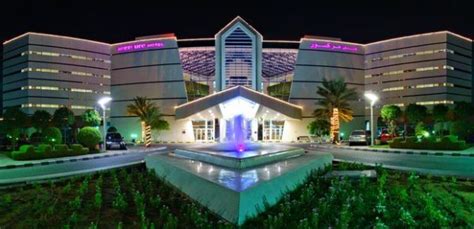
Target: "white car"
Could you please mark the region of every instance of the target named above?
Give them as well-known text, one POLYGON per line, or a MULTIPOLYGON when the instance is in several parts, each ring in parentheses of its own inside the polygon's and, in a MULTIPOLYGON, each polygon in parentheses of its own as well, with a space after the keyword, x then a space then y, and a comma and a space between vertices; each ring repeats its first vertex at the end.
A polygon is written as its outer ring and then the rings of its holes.
POLYGON ((368 144, 370 141, 370 131, 360 130, 354 130, 349 137, 349 146, 356 145, 354 144, 359 144, 368 145, 368 144))

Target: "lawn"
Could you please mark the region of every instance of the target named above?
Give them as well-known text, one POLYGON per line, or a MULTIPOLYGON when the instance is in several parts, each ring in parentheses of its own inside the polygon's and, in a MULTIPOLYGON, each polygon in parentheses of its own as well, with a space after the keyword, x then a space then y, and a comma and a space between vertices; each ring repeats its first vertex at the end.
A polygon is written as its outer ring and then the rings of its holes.
MULTIPOLYGON (((470 181, 462 181, 448 177, 438 178, 402 173, 376 168, 380 177, 376 180, 363 179, 352 181, 344 179, 324 178, 317 173, 311 174, 305 183, 294 191, 285 195, 275 206, 262 209, 263 213, 247 222, 242 228, 326 228, 330 227, 345 228, 382 228, 389 227, 400 228, 421 227, 428 228, 451 227, 473 228, 474 224, 474 184, 470 181)), ((0 228, 42 228, 46 227, 115 228, 231 228, 234 227, 188 198, 180 192, 157 178, 142 166, 116 170, 52 183, 38 184, 5 190, 0 190, 0 228)), ((336 170, 361 169, 366 167, 350 164, 339 164, 331 168, 336 170)))

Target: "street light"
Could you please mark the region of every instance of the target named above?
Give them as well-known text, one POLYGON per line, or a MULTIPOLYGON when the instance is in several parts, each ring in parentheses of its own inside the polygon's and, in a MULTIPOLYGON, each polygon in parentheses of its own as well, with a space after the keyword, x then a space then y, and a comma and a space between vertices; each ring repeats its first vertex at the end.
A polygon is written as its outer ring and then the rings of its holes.
POLYGON ((103 112, 103 143, 102 150, 105 151, 106 149, 106 120, 105 109, 105 105, 111 101, 113 99, 110 97, 104 97, 100 99, 99 98, 98 103, 101 107, 103 112))
POLYGON ((374 144, 374 122, 373 107, 376 101, 379 99, 377 95, 372 92, 368 91, 369 92, 365 92, 364 96, 370 101, 370 122, 371 140, 371 146, 375 145, 374 144))

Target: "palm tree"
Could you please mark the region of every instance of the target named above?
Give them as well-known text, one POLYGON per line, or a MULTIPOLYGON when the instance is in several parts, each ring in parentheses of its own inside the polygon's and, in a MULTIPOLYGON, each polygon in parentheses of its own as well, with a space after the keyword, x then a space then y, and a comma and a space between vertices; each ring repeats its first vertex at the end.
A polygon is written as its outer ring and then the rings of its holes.
POLYGON ((331 80, 323 79, 322 85, 317 87, 317 94, 323 98, 316 103, 320 108, 315 109, 314 114, 317 118, 324 119, 330 121, 330 134, 333 142, 338 144, 339 140, 339 136, 340 120, 347 122, 351 121, 353 117, 353 112, 349 105, 349 101, 357 99, 357 94, 354 88, 348 88, 344 80, 342 79, 331 80))
POLYGON ((155 104, 145 97, 141 97, 137 96, 132 103, 127 106, 127 114, 132 115, 138 116, 142 124, 142 128, 144 125, 145 133, 145 146, 148 147, 151 145, 151 138, 152 140, 151 131, 153 129, 160 129, 158 130, 168 129, 169 125, 167 121, 163 120, 158 107, 155 104))

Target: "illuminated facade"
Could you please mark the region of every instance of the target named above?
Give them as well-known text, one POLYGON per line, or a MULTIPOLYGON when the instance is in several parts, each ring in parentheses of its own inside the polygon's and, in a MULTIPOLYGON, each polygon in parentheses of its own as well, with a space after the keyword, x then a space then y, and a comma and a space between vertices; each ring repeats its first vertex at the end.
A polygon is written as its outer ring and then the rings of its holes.
POLYGON ((404 37, 366 44, 346 42, 336 38, 306 36, 297 41, 265 40, 261 34, 241 18, 237 17, 211 38, 179 39, 173 34, 143 37, 127 42, 112 44, 61 36, 33 33, 27 33, 4 43, 3 64, 3 107, 20 106, 30 114, 39 109, 51 111, 62 106, 69 106, 77 115, 88 108, 96 108, 96 100, 105 94, 113 97, 110 115, 111 122, 128 140, 141 138, 141 126, 136 117, 127 114, 126 107, 137 96, 146 96, 158 106, 171 128, 158 134, 154 140, 191 142, 198 141, 223 141, 228 134, 232 116, 239 114, 245 116, 248 140, 279 141, 292 141, 308 135, 306 127, 313 119, 313 112, 319 99, 316 90, 324 78, 331 79, 342 78, 359 93, 360 99, 351 102, 354 113, 353 122, 341 124, 340 133, 344 139, 352 129, 365 129, 368 118, 368 105, 361 95, 369 89, 380 95, 381 99, 376 108, 384 104, 395 104, 403 107, 412 102, 424 105, 449 104, 459 101, 473 102, 472 59, 472 40, 446 31, 404 37))

